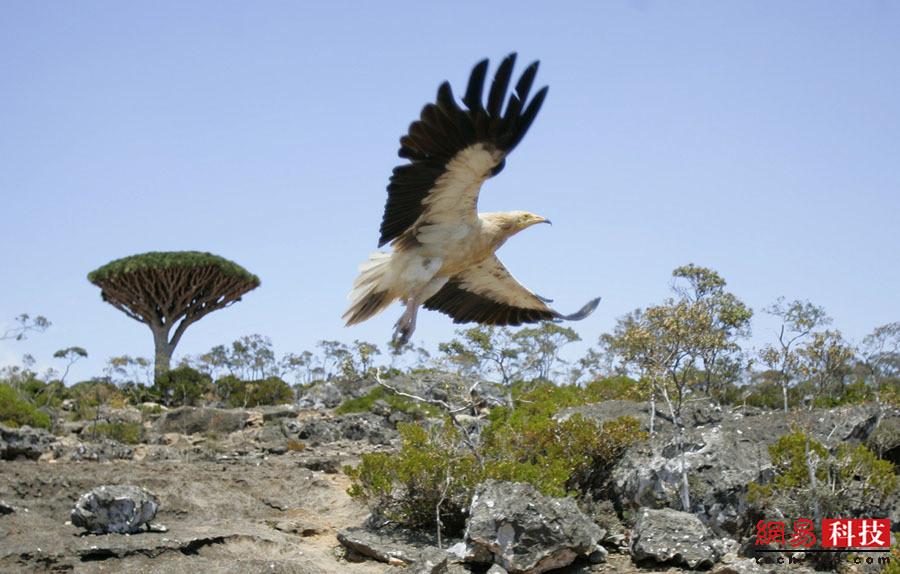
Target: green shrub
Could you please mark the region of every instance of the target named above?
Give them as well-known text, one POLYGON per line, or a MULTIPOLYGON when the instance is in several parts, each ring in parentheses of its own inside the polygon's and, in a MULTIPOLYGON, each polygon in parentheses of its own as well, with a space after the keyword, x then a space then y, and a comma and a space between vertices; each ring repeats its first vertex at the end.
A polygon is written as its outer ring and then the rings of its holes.
POLYGON ((893 378, 882 382, 879 386, 878 395, 881 401, 885 403, 890 404, 896 407, 900 407, 900 378, 893 378))
POLYGON ((892 547, 889 559, 890 560, 884 568, 881 574, 900 574, 900 541, 892 547))
POLYGON ((344 400, 335 410, 335 414, 344 414, 370 411, 376 401, 381 400, 385 401, 393 411, 401 412, 416 418, 422 418, 426 416, 438 416, 439 412, 436 407, 397 395, 381 386, 376 386, 368 393, 360 397, 344 400))
POLYGON ((450 533, 458 533, 463 526, 474 487, 488 478, 530 483, 547 496, 560 496, 605 490, 610 471, 628 446, 645 438, 636 419, 625 417, 600 425, 577 414, 561 422, 552 417, 562 408, 584 403, 588 394, 584 389, 541 383, 524 390, 524 385, 513 389, 516 409, 498 408, 493 410, 477 444, 468 444, 457 427, 448 419, 427 428, 419 424, 398 424, 402 444, 399 452, 363 454, 359 467, 345 470, 352 479, 350 495, 363 501, 385 518, 412 527, 431 527, 435 525, 436 507, 441 501, 441 524, 450 533))
POLYGON ((81 420, 91 420, 96 417, 98 407, 107 406, 115 408, 123 408, 127 403, 127 398, 114 384, 106 380, 90 380, 77 383, 68 389, 68 394, 75 402, 75 418, 81 420))
POLYGON ((28 426, 43 428, 49 428, 51 424, 50 416, 39 410, 31 403, 21 398, 16 390, 7 384, 0 384, 0 423, 11 427, 28 426))
POLYGON ((459 448, 460 432, 448 422, 428 429, 418 424, 401 422, 398 426, 402 441, 400 453, 378 453, 364 454, 360 465, 354 469, 345 468, 353 483, 348 492, 352 497, 361 499, 383 517, 413 527, 428 527, 434 525, 437 505, 441 499, 441 524, 450 532, 458 532, 463 528, 467 510, 475 487, 485 475, 473 453, 459 448))
POLYGON ((649 385, 645 385, 629 377, 623 376, 617 376, 598 380, 588 383, 585 388, 586 395, 585 398, 587 402, 600 402, 610 400, 624 400, 643 401, 649 399, 649 385))
POLYGON ((212 383, 210 377, 188 366, 182 366, 158 376, 151 389, 154 394, 160 397, 167 406, 195 405, 201 397, 212 390, 212 383))
POLYGON ((790 434, 781 437, 769 450, 776 475, 771 484, 750 483, 747 500, 761 508, 780 511, 784 515, 802 515, 817 506, 823 515, 846 516, 862 516, 883 511, 888 497, 897 489, 898 481, 893 463, 883 460, 863 445, 841 445, 831 454, 824 446, 798 429, 790 434), (817 488, 812 488, 810 477, 810 465, 815 475, 817 488))
POLYGON ((244 381, 232 375, 227 375, 217 380, 215 384, 215 394, 233 408, 252 407, 264 405, 275 405, 293 402, 293 391, 287 383, 278 377, 271 377, 259 380, 244 381))
POLYGON ((293 392, 290 386, 284 381, 278 377, 270 377, 262 380, 252 381, 245 382, 245 389, 246 401, 244 401, 247 406, 274 405, 293 402, 293 392))
POLYGON ((141 424, 136 422, 116 422, 112 423, 99 423, 90 427, 90 433, 97 438, 108 438, 126 444, 140 444, 143 434, 143 428, 141 424))

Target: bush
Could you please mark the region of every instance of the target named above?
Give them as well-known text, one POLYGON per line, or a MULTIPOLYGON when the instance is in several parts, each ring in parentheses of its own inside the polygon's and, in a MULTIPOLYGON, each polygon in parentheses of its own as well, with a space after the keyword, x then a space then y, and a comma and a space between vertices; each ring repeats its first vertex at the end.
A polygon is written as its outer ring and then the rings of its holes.
POLYGON ((649 385, 644 385, 635 380, 625 376, 617 376, 598 380, 588 383, 585 388, 586 395, 585 398, 587 402, 600 402, 610 400, 622 400, 643 401, 649 399, 649 385))
POLYGON ((293 392, 289 384, 278 377, 270 377, 265 379, 257 381, 248 381, 246 384, 247 388, 246 393, 249 398, 247 402, 248 406, 275 405, 289 403, 293 402, 293 392))
POLYGON ((900 541, 891 548, 890 561, 882 571, 882 574, 900 574, 900 541))
POLYGON ((143 428, 141 424, 136 422, 115 422, 113 423, 98 423, 92 426, 90 432, 94 437, 107 438, 126 444, 140 444, 143 434, 143 428))
POLYGON ((448 419, 428 427, 418 424, 398 424, 402 444, 399 452, 364 454, 358 468, 345 470, 352 480, 350 495, 363 501, 384 518, 412 527, 434 527, 439 502, 442 527, 452 534, 462 530, 475 485, 489 478, 530 483, 545 495, 560 496, 605 490, 609 472, 628 446, 645 438, 636 419, 625 417, 600 425, 577 414, 561 422, 552 417, 559 409, 584 403, 589 395, 584 389, 541 383, 525 391, 514 387, 515 409, 495 408, 477 444, 466 443, 460 429, 448 419))
POLYGON ((124 407, 127 403, 126 398, 114 384, 105 380, 91 380, 79 382, 68 389, 68 395, 75 400, 75 419, 88 420, 94 419, 98 415, 97 408, 103 406, 108 406, 116 408, 124 407))
POLYGON ((212 389, 212 383, 210 377, 188 366, 182 366, 167 372, 158 377, 151 388, 155 395, 160 397, 167 406, 188 406, 195 405, 201 397, 212 389))
POLYGON ((485 475, 473 453, 459 448, 460 433, 450 422, 427 429, 419 424, 402 423, 397 426, 403 443, 399 453, 378 453, 364 454, 360 465, 356 469, 345 468, 353 483, 348 492, 352 497, 361 499, 382 517, 413 527, 434 527, 438 502, 441 501, 441 525, 450 532, 459 532, 464 526, 467 510, 475 487, 485 475))
POLYGON ((13 427, 17 427, 26 425, 45 429, 51 427, 51 418, 45 413, 40 411, 31 403, 21 398, 16 390, 9 385, 0 383, 0 423, 13 427))
POLYGON ((428 416, 439 416, 439 411, 436 407, 396 395, 381 386, 376 386, 367 394, 357 398, 345 399, 335 410, 335 414, 344 414, 370 411, 376 401, 381 400, 385 401, 393 411, 401 412, 416 418, 422 418, 428 416))
POLYGON ((278 377, 270 377, 262 380, 244 381, 232 375, 228 375, 217 380, 215 384, 215 394, 233 408, 252 407, 263 405, 275 405, 293 402, 293 391, 287 383, 278 377))
POLYGON ((900 378, 893 378, 882 382, 879 386, 878 393, 879 398, 883 402, 900 408, 900 378))
POLYGON ((832 454, 821 444, 799 430, 784 436, 768 448, 775 470, 775 476, 771 484, 750 483, 748 500, 761 508, 780 512, 786 516, 800 516, 808 513, 811 508, 818 507, 823 516, 842 516, 847 517, 877 515, 884 512, 888 497, 897 489, 898 481, 893 463, 878 458, 876 454, 864 446, 843 444, 832 454), (818 488, 813 489, 810 478, 810 466, 815 475, 818 488))

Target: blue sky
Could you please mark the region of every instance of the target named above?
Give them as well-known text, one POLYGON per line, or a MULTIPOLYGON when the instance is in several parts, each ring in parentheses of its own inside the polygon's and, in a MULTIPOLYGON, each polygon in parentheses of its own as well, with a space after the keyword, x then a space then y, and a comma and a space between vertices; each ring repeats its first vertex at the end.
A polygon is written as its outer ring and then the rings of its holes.
MULTIPOLYGON (((666 296, 672 268, 690 261, 719 270, 736 294, 757 310, 781 295, 806 298, 825 306, 845 335, 858 341, 876 325, 900 319, 900 255, 897 226, 900 204, 900 5, 885 1, 835 2, 455 2, 3 2, 0 7, 0 193, 2 197, 0 321, 24 312, 49 316, 54 328, 24 343, 0 342, 0 365, 30 351, 45 366, 56 348, 84 345, 92 357, 73 371, 73 379, 97 374, 112 354, 151 355, 150 331, 102 302, 85 274, 113 258, 149 250, 205 249, 234 260, 260 276, 263 285, 232 308, 214 313, 188 329, 178 352, 195 354, 248 333, 269 334, 280 352, 308 349, 321 339, 388 341, 399 307, 350 330, 339 321, 357 266, 376 245, 387 179, 395 164, 399 137, 445 78, 460 92, 476 61, 518 51, 521 63, 541 59, 538 85, 550 85, 549 97, 529 134, 482 193, 481 210, 526 209, 552 218, 555 225, 534 227, 511 240, 499 255, 520 280, 568 313, 596 294, 604 297, 596 314, 574 327, 591 343, 623 313, 666 296)), ((453 335, 449 319, 431 312, 421 315, 416 341, 432 345, 453 335)), ((755 343, 771 338, 773 326, 762 318, 755 322, 755 343)))

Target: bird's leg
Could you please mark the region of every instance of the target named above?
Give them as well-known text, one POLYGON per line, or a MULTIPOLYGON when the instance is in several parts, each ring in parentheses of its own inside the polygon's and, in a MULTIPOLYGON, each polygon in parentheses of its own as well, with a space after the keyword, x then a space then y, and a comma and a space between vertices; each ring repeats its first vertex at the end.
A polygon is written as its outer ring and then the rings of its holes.
POLYGON ((416 323, 417 312, 419 305, 414 297, 410 297, 406 302, 406 310, 395 325, 393 341, 396 345, 401 346, 405 345, 409 340, 415 329, 416 323))

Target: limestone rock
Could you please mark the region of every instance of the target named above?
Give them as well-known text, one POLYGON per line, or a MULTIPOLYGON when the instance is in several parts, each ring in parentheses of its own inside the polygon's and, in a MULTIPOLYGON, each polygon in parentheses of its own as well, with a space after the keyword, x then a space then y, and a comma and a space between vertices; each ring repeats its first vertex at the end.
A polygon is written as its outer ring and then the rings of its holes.
POLYGON ((43 429, 27 426, 12 428, 0 425, 0 460, 14 460, 21 458, 36 460, 49 449, 55 438, 52 434, 43 429))
POLYGON ((712 567, 724 554, 723 544, 716 539, 711 530, 695 515, 671 509, 642 509, 632 531, 631 552, 633 559, 638 562, 645 561, 681 564, 693 569, 712 567))
POLYGON ((156 515, 159 505, 157 497, 151 493, 139 487, 127 485, 104 485, 91 490, 80 497, 71 513, 72 524, 94 533, 134 533, 143 529, 156 515))
POLYGON ((226 434, 241 430, 247 425, 251 417, 251 412, 240 409, 221 409, 206 407, 181 407, 169 411, 162 415, 156 424, 156 432, 165 433, 198 434, 209 433, 226 434))
POLYGON ((598 550, 598 543, 605 533, 579 510, 573 499, 544 497, 529 484, 489 480, 477 487, 470 509, 470 516, 466 534, 467 542, 490 551, 495 562, 512 574, 523 573, 536 574, 568 565, 579 556, 588 556, 598 550))

